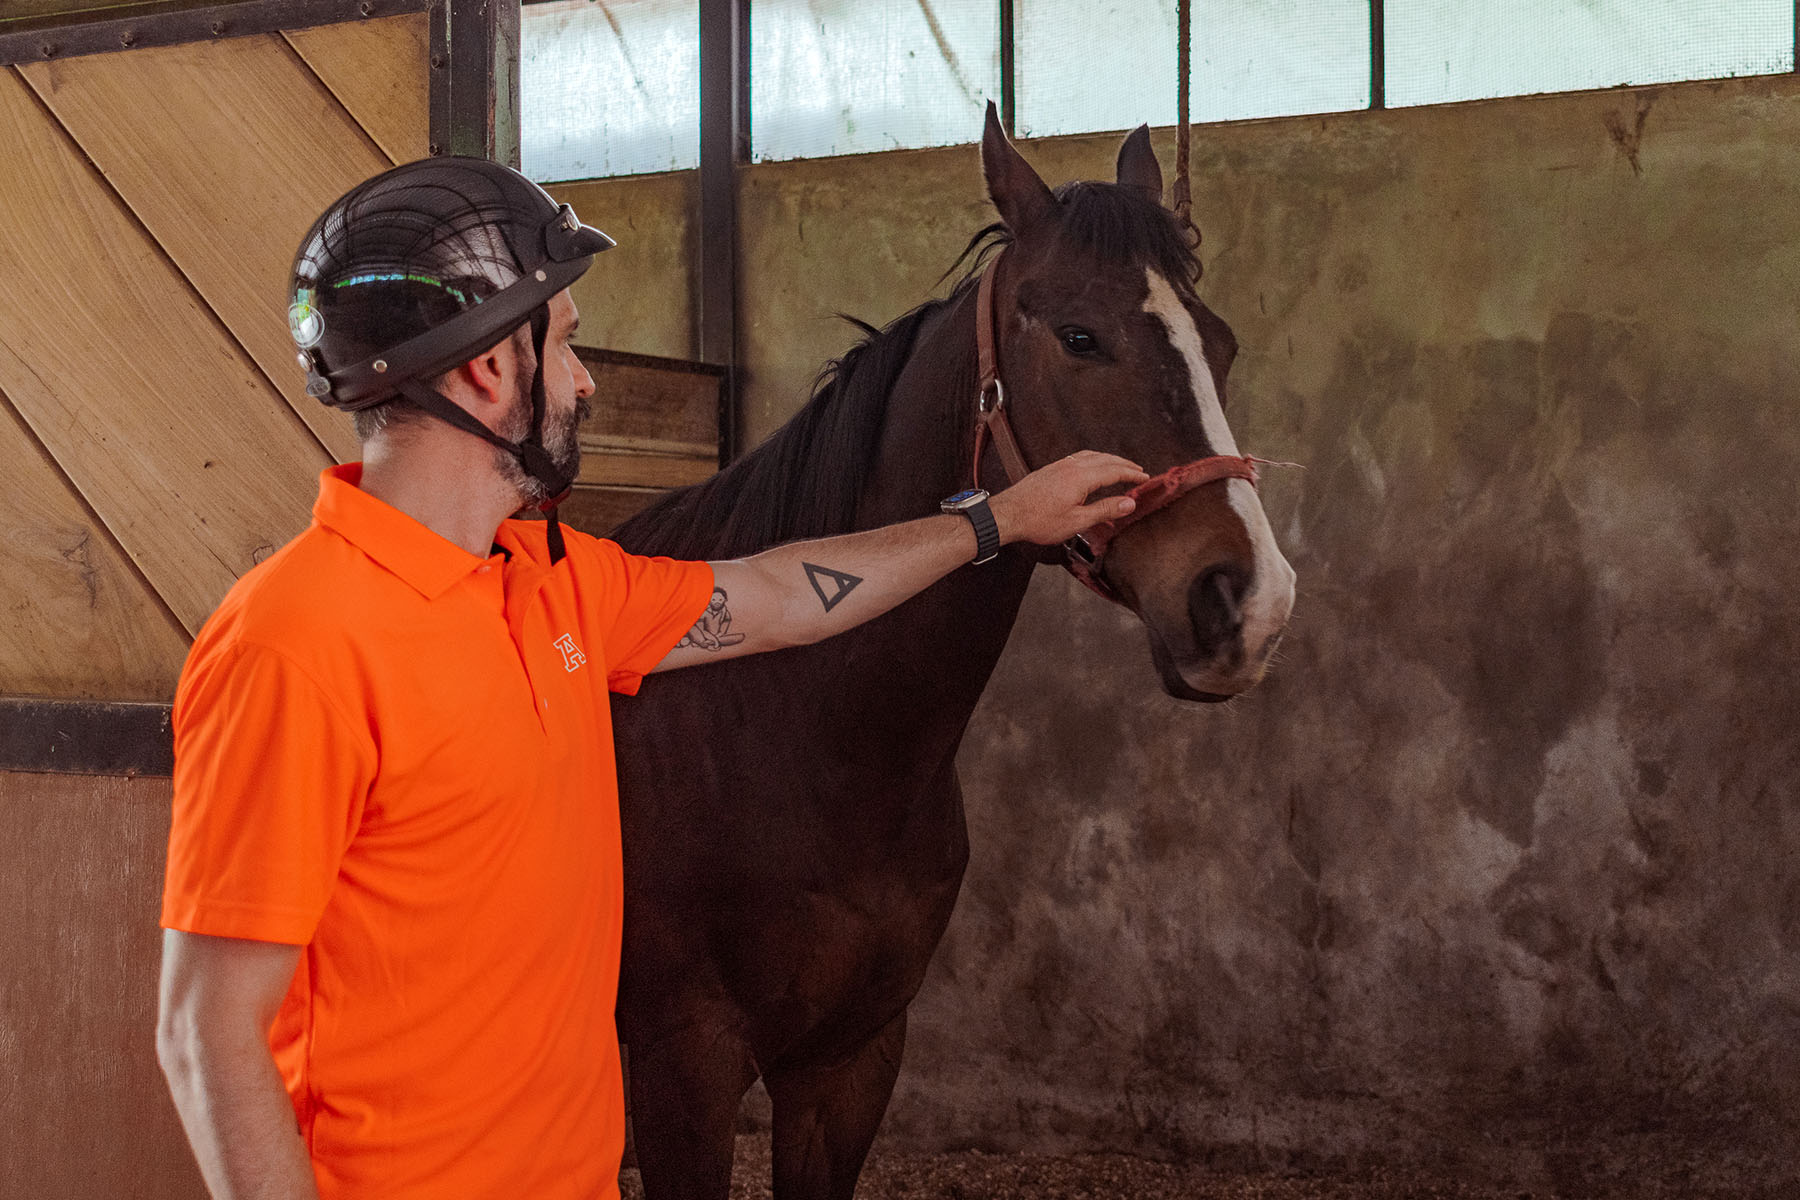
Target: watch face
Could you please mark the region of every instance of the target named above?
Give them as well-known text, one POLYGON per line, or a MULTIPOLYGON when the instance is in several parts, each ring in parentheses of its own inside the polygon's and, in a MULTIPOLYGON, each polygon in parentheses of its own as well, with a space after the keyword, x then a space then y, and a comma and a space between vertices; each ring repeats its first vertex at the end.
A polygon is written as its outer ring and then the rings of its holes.
POLYGON ((942 501, 942 506, 946 508, 954 508, 968 503, 972 501, 986 497, 986 493, 978 489, 966 489, 951 496, 942 501))

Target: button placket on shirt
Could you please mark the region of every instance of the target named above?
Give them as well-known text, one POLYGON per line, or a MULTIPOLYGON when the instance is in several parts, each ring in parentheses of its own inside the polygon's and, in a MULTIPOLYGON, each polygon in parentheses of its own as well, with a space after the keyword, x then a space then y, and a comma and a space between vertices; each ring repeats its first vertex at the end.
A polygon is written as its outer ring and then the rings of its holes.
POLYGON ((549 571, 516 554, 504 571, 505 618, 510 636, 529 685, 541 731, 548 736, 559 682, 555 676, 563 671, 559 662, 553 672, 546 656, 557 657, 552 645, 553 636, 547 628, 542 606, 536 603, 537 596, 549 580, 549 571))

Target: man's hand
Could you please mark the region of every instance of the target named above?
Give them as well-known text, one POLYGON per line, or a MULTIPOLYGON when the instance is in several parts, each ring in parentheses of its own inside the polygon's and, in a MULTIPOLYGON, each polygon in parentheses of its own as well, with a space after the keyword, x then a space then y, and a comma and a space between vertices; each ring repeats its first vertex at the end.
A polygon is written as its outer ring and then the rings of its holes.
POLYGON ((1150 477, 1141 467, 1117 456, 1093 451, 1081 451, 1039 469, 989 500, 1002 545, 1021 540, 1042 545, 1056 545, 1103 522, 1131 513, 1135 503, 1122 495, 1088 503, 1087 498, 1095 491, 1118 484, 1140 485, 1150 477))
MULTIPOLYGON (((978 545, 969 519, 958 514, 941 514, 872 531, 782 546, 742 560, 712 563, 716 587, 709 607, 686 637, 653 670, 660 671, 816 642, 884 613, 973 559, 978 545)), ((989 501, 1002 542, 1057 544, 1103 521, 1131 512, 1133 502, 1121 496, 1088 503, 1091 492, 1116 485, 1141 483, 1149 477, 1139 466, 1112 455, 1083 451, 1040 469, 989 501)))

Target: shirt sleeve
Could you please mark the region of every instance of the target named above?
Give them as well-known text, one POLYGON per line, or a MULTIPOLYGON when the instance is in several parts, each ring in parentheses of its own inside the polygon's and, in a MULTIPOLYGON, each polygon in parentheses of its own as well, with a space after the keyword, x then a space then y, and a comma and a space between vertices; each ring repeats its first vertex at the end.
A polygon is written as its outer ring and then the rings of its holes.
POLYGON ((161 919, 166 929, 299 945, 309 942, 331 894, 343 855, 359 825, 378 761, 374 741, 366 727, 358 729, 313 679, 276 650, 238 644, 213 654, 198 653, 181 680, 174 712, 175 755, 174 798, 161 919))
POLYGON ((612 692, 635 695, 644 676, 659 663, 697 621, 710 602, 714 581, 711 564, 629 554, 609 540, 582 538, 599 581, 591 614, 607 655, 607 686, 612 692))

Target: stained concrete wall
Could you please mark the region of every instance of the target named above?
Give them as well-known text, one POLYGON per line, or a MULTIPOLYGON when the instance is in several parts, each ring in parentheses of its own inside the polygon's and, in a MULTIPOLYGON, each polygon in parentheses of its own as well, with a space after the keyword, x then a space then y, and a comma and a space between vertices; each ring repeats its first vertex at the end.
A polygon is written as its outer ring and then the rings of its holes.
POLYGON ((571 204, 584 220, 613 236, 617 245, 596 259, 596 265, 571 290, 582 319, 578 343, 675 358, 698 359, 698 173, 687 172, 557 185, 549 189, 557 201, 571 204))
MULTIPOLYGON (((1428 1160, 1570 1196, 1628 1177, 1642 1194, 1793 1195, 1800 1128, 1800 728, 1799 724, 1800 434, 1791 416, 1800 256, 1800 80, 1773 79, 1205 129, 1194 158, 1210 300, 1241 336, 1230 412, 1244 446, 1307 468, 1268 476, 1264 501, 1300 577, 1300 605, 1276 675, 1226 709, 1185 706, 1159 695, 1135 624, 1054 573, 1041 574, 963 753, 974 855, 962 903, 921 997, 886 1138, 906 1147, 1111 1148, 1231 1161, 1428 1160)), ((168 784, 0 776, 0 908, 0 1196, 196 1195, 198 1183, 152 1060, 156 903, 168 784)), ((751 168, 743 174, 747 427, 760 435, 797 407, 817 364, 849 342, 835 310, 884 321, 918 301, 986 216, 972 147, 751 168)), ((691 175, 581 185, 581 212, 622 239, 583 292, 584 333, 625 351, 692 354, 691 175)), ((1028 145, 1051 182, 1108 173, 1114 137, 1028 145)))
MULTIPOLYGON (((1199 132, 1193 169, 1210 300, 1243 341, 1230 407, 1241 445, 1306 467, 1269 475, 1264 502, 1300 577, 1298 612, 1275 675, 1227 709, 1184 706, 1158 693, 1137 625, 1056 575, 1042 572, 963 753, 974 855, 961 906, 925 987, 886 1136, 900 1144, 1132 1150, 1279 1161, 1420 1158, 1571 1195, 1618 1176, 1681 1193, 1793 1194, 1800 1124, 1800 673, 1800 429, 1793 417, 1800 256, 1800 82, 1782 78, 1235 125, 1199 132)), ((986 216, 973 147, 752 168, 742 178, 747 427, 764 434, 797 406, 813 370, 850 340, 834 310, 884 322, 919 300, 986 216)), ((1114 136, 1029 144, 1045 178, 1109 177, 1114 136)), ((664 183, 601 185, 625 209, 664 183)))

